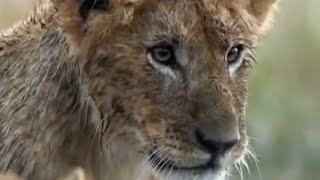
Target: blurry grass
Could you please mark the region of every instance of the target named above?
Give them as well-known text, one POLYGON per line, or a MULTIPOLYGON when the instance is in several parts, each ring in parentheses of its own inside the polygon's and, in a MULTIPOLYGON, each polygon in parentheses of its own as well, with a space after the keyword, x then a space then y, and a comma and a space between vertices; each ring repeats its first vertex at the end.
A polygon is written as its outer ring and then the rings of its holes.
MULTIPOLYGON (((250 94, 248 112, 248 121, 249 133, 252 138, 251 142, 260 161, 259 165, 263 180, 315 180, 320 179, 320 172, 318 168, 320 164, 320 80, 319 76, 320 62, 320 13, 319 8, 320 4, 320 0, 291 0, 289 1, 282 1, 280 12, 273 30, 269 36, 265 38, 258 52, 258 64, 256 65, 250 88, 250 94)), ((0 29, 7 27, 19 18, 24 16, 32 6, 32 0, 0 0, 0 29)), ((261 180, 254 163, 251 163, 251 175, 245 173, 245 180, 261 180)), ((236 175, 233 179, 240 179, 236 175)))

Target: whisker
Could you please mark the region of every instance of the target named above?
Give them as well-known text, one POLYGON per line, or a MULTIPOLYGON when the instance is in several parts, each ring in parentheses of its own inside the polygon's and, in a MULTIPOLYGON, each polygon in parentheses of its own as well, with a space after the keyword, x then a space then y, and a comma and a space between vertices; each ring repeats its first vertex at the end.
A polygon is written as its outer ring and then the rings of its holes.
POLYGON ((236 163, 236 165, 235 166, 240 176, 240 179, 243 180, 244 180, 243 169, 242 171, 241 163, 236 163))
POLYGON ((173 172, 174 165, 173 167, 172 165, 169 171, 168 175, 169 179, 171 176, 172 171, 173 172))
POLYGON ((246 160, 246 158, 243 158, 242 161, 242 163, 241 163, 246 169, 249 175, 251 174, 249 166, 246 160))
POLYGON ((153 155, 162 151, 163 147, 160 147, 154 151, 149 155, 148 156, 146 159, 142 169, 143 174, 144 173, 139 179, 145 179, 146 177, 147 175, 148 177, 149 173, 152 169, 152 165, 150 163, 150 159, 153 155))
POLYGON ((261 180, 263 180, 261 172, 259 165, 259 161, 255 154, 254 154, 252 149, 254 149, 250 146, 248 146, 247 151, 246 153, 251 160, 253 160, 253 161, 258 172, 259 178, 261 180))

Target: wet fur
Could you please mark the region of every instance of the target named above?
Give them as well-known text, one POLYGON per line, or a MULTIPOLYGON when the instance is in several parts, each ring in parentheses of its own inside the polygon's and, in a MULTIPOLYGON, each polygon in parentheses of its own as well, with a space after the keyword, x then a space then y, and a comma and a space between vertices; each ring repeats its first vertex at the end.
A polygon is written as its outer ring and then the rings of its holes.
MULTIPOLYGON (((109 3, 98 3, 99 6, 81 10, 81 5, 78 0, 53 0, 42 2, 28 18, 0 35, 0 172, 13 171, 26 179, 39 180, 51 180, 63 178, 79 167, 83 168, 87 175, 94 179, 139 179, 141 174, 138 162, 146 158, 139 154, 141 139, 135 137, 138 129, 149 135, 154 133, 166 137, 179 136, 171 129, 159 132, 159 120, 153 117, 169 118, 173 121, 164 126, 174 126, 175 120, 181 118, 176 113, 164 115, 167 109, 161 108, 171 104, 164 99, 165 106, 155 106, 150 98, 162 93, 154 86, 151 92, 135 87, 149 88, 149 82, 142 77, 150 76, 152 69, 141 63, 149 71, 142 72, 143 68, 135 67, 136 64, 123 64, 119 59, 130 54, 132 59, 139 59, 144 52, 139 46, 135 46, 136 37, 127 40, 125 35, 120 35, 116 40, 112 39, 123 26, 127 26, 149 8, 156 8, 157 1, 129 0, 114 0, 109 3), (135 112, 139 112, 139 117, 153 119, 142 123, 132 121, 136 116, 135 112), (130 49, 130 45, 135 47, 130 49)), ((242 0, 232 3, 228 1, 203 0, 197 6, 203 18, 213 14, 213 19, 192 17, 182 20, 192 23, 202 22, 208 24, 209 29, 186 29, 185 35, 189 41, 201 43, 201 33, 218 29, 217 33, 223 40, 223 35, 259 39, 267 27, 266 20, 270 14, 273 2, 267 0, 263 3, 252 3, 242 0), (234 19, 241 21, 239 26, 234 19), (218 4, 222 9, 216 8, 218 4)), ((244 149, 247 143, 244 120, 244 109, 247 89, 228 89, 226 77, 221 77, 217 74, 214 80, 217 92, 212 99, 224 106, 226 113, 229 107, 233 107, 226 98, 235 104, 239 116, 242 141, 239 149, 244 149), (233 93, 238 93, 240 97, 231 97, 233 93)), ((186 142, 180 139, 182 152, 193 151, 186 142)), ((202 90, 189 99, 207 99, 201 94, 210 94, 202 90)), ((152 138, 144 143, 157 145, 161 143, 152 138)), ((242 87, 248 82, 245 75, 238 83, 242 87)), ((172 17, 171 22, 179 24, 180 16, 172 17)), ((183 11, 185 0, 181 0, 178 11, 183 11)), ((203 53, 203 58, 211 58, 209 54, 203 53)), ((237 157, 243 156, 243 150, 239 151, 237 157)), ((150 34, 159 30, 150 28, 150 34)), ((195 9, 185 9, 195 14, 195 9)), ((130 27, 129 30, 120 32, 130 34, 130 27)), ((170 146, 169 137, 166 145, 170 146)), ((185 107, 192 108, 191 104, 185 107)), ((181 134, 187 130, 181 130, 181 134)))

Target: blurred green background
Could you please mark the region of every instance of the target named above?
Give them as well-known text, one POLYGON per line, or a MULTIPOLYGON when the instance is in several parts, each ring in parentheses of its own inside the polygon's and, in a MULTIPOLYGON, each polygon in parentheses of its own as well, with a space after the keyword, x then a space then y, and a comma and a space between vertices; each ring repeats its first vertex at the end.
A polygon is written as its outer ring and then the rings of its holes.
MULTIPOLYGON (((265 38, 258 51, 258 63, 255 68, 254 75, 252 76, 248 112, 248 121, 249 133, 251 137, 251 144, 259 160, 258 166, 261 172, 261 179, 256 166, 254 162, 250 162, 251 173, 244 171, 244 180, 320 180, 320 75, 319 71, 320 67, 320 0, 283 0, 280 4, 280 11, 276 18, 275 25, 270 34, 265 38)), ((33 0, 0 0, 0 29, 10 26, 14 22, 25 15, 33 6, 33 0)), ((240 178, 236 175, 230 179, 236 180, 240 178)))

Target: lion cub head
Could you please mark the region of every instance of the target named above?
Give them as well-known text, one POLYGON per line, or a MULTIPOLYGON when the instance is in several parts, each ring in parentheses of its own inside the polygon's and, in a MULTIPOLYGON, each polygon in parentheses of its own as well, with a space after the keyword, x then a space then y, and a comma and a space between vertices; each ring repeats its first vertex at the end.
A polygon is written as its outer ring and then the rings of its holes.
POLYGON ((254 60, 253 51, 258 40, 267 28, 274 9, 275 0, 155 0, 109 0, 85 1, 76 7, 77 0, 63 1, 53 0, 60 12, 61 26, 75 53, 81 54, 83 67, 87 75, 89 93, 97 107, 102 119, 108 119, 108 123, 116 125, 122 133, 135 132, 133 138, 137 139, 143 155, 148 162, 149 166, 148 170, 154 172, 155 176, 161 179, 224 179, 230 166, 240 160, 243 156, 248 143, 244 119, 247 94, 247 83, 251 65, 254 60))

